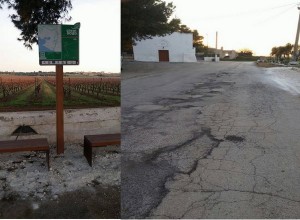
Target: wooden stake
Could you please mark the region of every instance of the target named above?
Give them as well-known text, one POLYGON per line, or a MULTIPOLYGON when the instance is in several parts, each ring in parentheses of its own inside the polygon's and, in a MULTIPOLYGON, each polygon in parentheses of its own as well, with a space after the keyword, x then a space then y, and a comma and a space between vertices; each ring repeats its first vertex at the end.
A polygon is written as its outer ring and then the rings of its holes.
POLYGON ((63 154, 64 152, 64 113, 63 102, 64 98, 63 85, 63 65, 56 65, 56 124, 57 144, 57 154, 63 154))

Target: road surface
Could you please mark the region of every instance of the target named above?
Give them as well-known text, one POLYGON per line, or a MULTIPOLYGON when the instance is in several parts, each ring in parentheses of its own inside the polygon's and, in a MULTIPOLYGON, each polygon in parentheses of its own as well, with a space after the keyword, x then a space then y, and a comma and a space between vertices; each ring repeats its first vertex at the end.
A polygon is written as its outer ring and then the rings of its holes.
POLYGON ((121 163, 122 193, 121 198, 122 218, 290 218, 300 218, 300 76, 300 72, 291 68, 257 68, 254 63, 225 62, 215 63, 153 63, 129 62, 124 64, 122 74, 122 159, 121 163))

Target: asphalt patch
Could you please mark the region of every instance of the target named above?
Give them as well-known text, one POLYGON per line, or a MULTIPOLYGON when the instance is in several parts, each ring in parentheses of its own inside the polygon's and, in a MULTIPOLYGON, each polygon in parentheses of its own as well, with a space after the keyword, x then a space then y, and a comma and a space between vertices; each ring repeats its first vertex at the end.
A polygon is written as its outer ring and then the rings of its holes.
POLYGON ((241 136, 231 135, 229 135, 225 137, 225 141, 226 140, 237 143, 245 141, 245 138, 241 136))
POLYGON ((122 181, 121 188, 121 195, 122 218, 125 219, 131 218, 140 219, 146 218, 150 213, 152 209, 159 205, 161 201, 166 195, 169 191, 165 187, 165 183, 167 179, 172 177, 176 171, 168 162, 164 161, 157 163, 146 161, 140 163, 133 161, 123 159, 122 164, 122 168, 121 177, 122 181))

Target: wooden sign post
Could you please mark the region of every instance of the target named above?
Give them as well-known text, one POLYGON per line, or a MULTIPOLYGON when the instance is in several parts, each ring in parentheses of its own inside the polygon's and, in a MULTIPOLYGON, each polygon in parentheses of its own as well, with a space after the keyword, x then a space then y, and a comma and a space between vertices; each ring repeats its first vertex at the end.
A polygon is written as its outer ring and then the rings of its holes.
POLYGON ((39 55, 39 61, 40 65, 56 65, 56 126, 57 148, 57 154, 64 154, 64 108, 63 103, 64 99, 63 78, 63 65, 79 65, 79 35, 80 23, 77 23, 73 25, 48 24, 44 24, 38 25, 38 33, 39 55))
POLYGON ((56 126, 57 146, 57 154, 63 154, 64 152, 64 111, 63 102, 64 98, 63 83, 63 65, 56 65, 56 126))

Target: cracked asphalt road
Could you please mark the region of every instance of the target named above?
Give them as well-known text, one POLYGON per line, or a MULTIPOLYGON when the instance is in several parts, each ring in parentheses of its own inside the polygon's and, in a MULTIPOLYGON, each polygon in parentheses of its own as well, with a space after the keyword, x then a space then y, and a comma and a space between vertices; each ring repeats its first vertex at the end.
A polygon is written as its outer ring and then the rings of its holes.
POLYGON ((227 62, 213 63, 152 63, 130 62, 124 64, 122 74, 122 144, 121 173, 122 183, 121 194, 122 218, 300 218, 300 119, 299 115, 300 105, 300 73, 292 68, 258 68, 252 63, 227 62))

